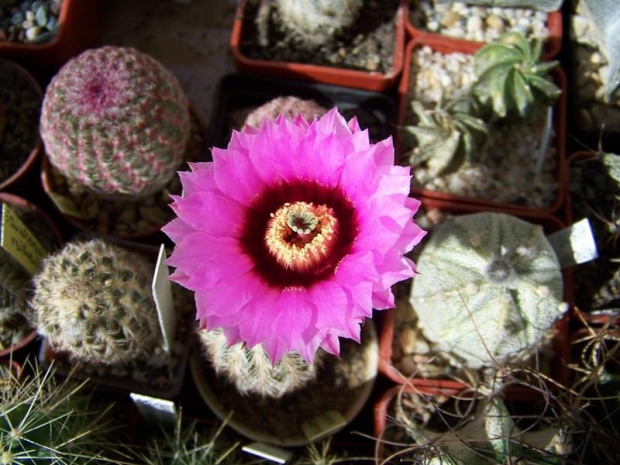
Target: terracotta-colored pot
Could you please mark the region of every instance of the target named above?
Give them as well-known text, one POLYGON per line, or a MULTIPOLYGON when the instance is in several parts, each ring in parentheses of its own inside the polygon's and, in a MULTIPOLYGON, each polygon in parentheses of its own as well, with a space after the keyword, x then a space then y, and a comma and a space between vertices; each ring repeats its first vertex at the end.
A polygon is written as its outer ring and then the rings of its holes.
POLYGON ((246 8, 247 0, 241 0, 237 8, 230 41, 233 56, 238 70, 250 74, 259 74, 277 77, 310 81, 376 91, 387 91, 395 86, 403 67, 403 55, 405 43, 405 28, 406 6, 402 4, 399 8, 396 27, 396 42, 394 48, 394 61, 392 71, 386 74, 375 72, 369 72, 308 64, 287 62, 279 62, 250 58, 243 54, 241 48, 243 29, 243 19, 246 8))
MULTIPOLYGON (((392 364, 392 347, 395 329, 395 308, 381 312, 381 331, 379 337, 379 372, 396 383, 410 386, 420 389, 436 389, 454 391, 460 391, 469 387, 463 382, 447 378, 443 379, 435 379, 403 376, 392 364)), ((541 212, 517 213, 497 207, 481 209, 476 206, 434 199, 422 198, 422 210, 438 209, 443 213, 455 215, 466 214, 484 211, 489 211, 513 215, 531 223, 541 225, 548 234, 564 229, 564 224, 556 217, 541 212)), ((553 346, 555 356, 552 363, 552 378, 563 385, 569 378, 568 374, 569 346, 568 336, 569 312, 556 322, 553 346)), ((564 301, 571 302, 573 284, 569 276, 563 270, 564 296, 564 301)), ((514 385, 509 389, 514 397, 523 390, 520 386, 514 385)))
MULTIPOLYGON (((562 11, 555 11, 549 13, 547 24, 549 35, 545 41, 542 56, 543 60, 550 60, 557 56, 561 50, 563 30, 562 15, 562 11)), ((457 38, 430 32, 414 27, 411 22, 409 13, 411 0, 402 0, 407 8, 406 23, 406 29, 408 37, 413 38, 419 38, 423 40, 444 40, 448 43, 452 43, 456 45, 463 44, 467 44, 472 47, 474 51, 485 45, 485 42, 480 42, 457 38)))
MULTIPOLYGON (((477 399, 484 399, 488 394, 477 393, 469 389, 431 388, 404 385, 391 387, 380 396, 375 404, 374 413, 374 432, 377 439, 375 443, 375 465, 381 465, 399 463, 398 458, 406 457, 405 461, 412 459, 414 441, 411 439, 409 444, 403 444, 401 439, 395 442, 388 437, 390 428, 405 428, 405 426, 397 424, 395 416, 390 409, 399 396, 409 394, 421 396, 431 403, 434 398, 451 398, 460 402, 471 402, 471 408, 477 399), (400 448, 402 455, 386 457, 385 447, 388 443, 400 448)), ((518 408, 528 412, 527 418, 537 418, 528 413, 532 409, 546 409, 551 401, 540 392, 534 390, 524 391, 514 395, 506 388, 502 394, 502 398, 507 402, 518 408)), ((458 418, 466 424, 472 420, 473 412, 469 412, 458 418)), ((452 417, 456 421, 457 417, 446 412, 442 417, 445 422, 452 417)))
MULTIPOLYGON (((553 203, 546 209, 542 209, 514 204, 494 202, 483 198, 470 198, 452 194, 425 189, 413 188, 412 192, 414 196, 422 196, 435 199, 459 202, 463 202, 483 208, 491 208, 495 206, 517 212, 524 212, 538 210, 553 213, 559 210, 565 202, 568 186, 565 149, 566 139, 566 77, 561 69, 556 68, 551 72, 555 82, 563 92, 554 107, 554 114, 555 144, 557 155, 555 178, 558 186, 553 203)), ((412 54, 416 47, 430 46, 433 51, 445 54, 456 53, 473 54, 478 47, 473 43, 469 42, 455 43, 440 39, 426 39, 416 38, 408 43, 405 55, 405 64, 401 81, 398 89, 399 97, 399 106, 398 127, 403 127, 405 123, 405 116, 410 101, 408 97, 412 54)), ((396 145, 397 157, 403 158, 403 142, 397 132, 396 145)))
POLYGON ((29 43, 0 42, 0 57, 4 57, 37 67, 58 68, 70 58, 89 47, 96 45, 102 22, 101 0, 64 0, 62 6, 59 17, 58 31, 51 41, 39 44, 29 43))
MULTIPOLYGON (((12 205, 30 210, 36 213, 47 225, 58 246, 62 245, 62 237, 58 229, 49 216, 36 206, 25 199, 9 193, 0 193, 0 204, 5 204, 12 205)), ((0 357, 4 357, 10 355, 15 352, 28 346, 37 336, 36 330, 32 330, 26 337, 16 344, 0 351, 0 357)))
MULTIPOLYGON (((35 138, 33 142, 30 152, 16 171, 4 180, 0 180, 0 190, 8 189, 19 183, 33 168, 38 161, 41 153, 41 148, 42 144, 37 129, 35 138)), ((43 95, 40 85, 30 72, 21 66, 9 60, 0 59, 0 68, 10 69, 19 75, 35 91, 39 98, 39 102, 41 102, 43 95)), ((0 42, 1 47, 2 42, 0 42)), ((38 129, 38 120, 37 127, 38 129)))
MULTIPOLYGON (((79 217, 71 215, 70 212, 76 209, 72 198, 60 196, 55 192, 51 165, 46 154, 44 152, 42 163, 40 176, 43 189, 58 212, 70 225, 78 231, 84 233, 99 233, 89 222, 79 217)), ((205 143, 207 136, 207 125, 204 117, 198 109, 192 104, 190 104, 190 113, 193 121, 197 125, 197 130, 201 136, 200 147, 195 147, 190 153, 199 153, 199 157, 203 158, 205 151, 205 143)), ((116 238, 127 240, 147 240, 156 238, 167 221, 162 224, 142 231, 125 233, 121 233, 112 231, 105 233, 116 238)), ((186 161, 204 161, 195 159, 189 152, 187 155, 192 159, 186 161)), ((167 213, 169 208, 163 208, 167 213)))

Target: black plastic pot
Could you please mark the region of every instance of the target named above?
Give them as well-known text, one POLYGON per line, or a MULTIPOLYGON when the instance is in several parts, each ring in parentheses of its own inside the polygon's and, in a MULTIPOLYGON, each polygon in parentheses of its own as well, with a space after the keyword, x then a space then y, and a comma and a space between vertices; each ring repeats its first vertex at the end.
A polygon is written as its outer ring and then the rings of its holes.
POLYGON ((223 147, 227 145, 233 129, 240 129, 248 112, 276 97, 291 96, 312 100, 325 108, 330 109, 336 106, 347 119, 356 116, 362 129, 368 129, 371 141, 377 142, 394 134, 397 115, 396 101, 388 95, 370 91, 354 89, 331 85, 253 76, 241 74, 228 74, 219 81, 215 94, 217 99, 214 103, 210 119, 208 141, 209 147, 223 147))

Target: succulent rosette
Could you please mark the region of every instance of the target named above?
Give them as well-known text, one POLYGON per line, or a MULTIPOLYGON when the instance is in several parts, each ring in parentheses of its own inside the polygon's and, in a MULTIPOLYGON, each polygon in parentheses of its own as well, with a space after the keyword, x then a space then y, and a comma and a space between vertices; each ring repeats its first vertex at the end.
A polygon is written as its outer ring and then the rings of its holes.
POLYGON ((231 345, 243 341, 250 347, 260 344, 274 364, 287 352, 296 352, 310 363, 319 347, 335 355, 339 354, 339 336, 359 341, 361 324, 373 311, 394 307, 391 285, 415 275, 415 265, 405 254, 421 240, 425 233, 413 220, 420 202, 408 196, 410 187, 410 167, 394 166, 394 151, 391 138, 373 144, 354 118, 348 122, 334 108, 322 117, 309 122, 300 117, 290 120, 282 117, 266 122, 258 129, 247 126, 240 132, 234 132, 227 149, 213 148, 213 162, 193 163, 191 172, 180 172, 184 193, 171 204, 178 217, 162 229, 177 244, 167 263, 177 269, 170 278, 195 292, 198 319, 205 330, 221 328, 231 345))

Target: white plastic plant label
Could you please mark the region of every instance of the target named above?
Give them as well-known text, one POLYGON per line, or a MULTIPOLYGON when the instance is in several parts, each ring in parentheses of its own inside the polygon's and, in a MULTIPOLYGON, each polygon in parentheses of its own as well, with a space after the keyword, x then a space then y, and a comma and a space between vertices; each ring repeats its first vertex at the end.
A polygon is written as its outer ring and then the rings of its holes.
POLYGON ((545 123, 541 133, 541 137, 539 143, 536 154, 535 181, 541 173, 544 161, 546 157, 547 150, 549 146, 551 135, 553 119, 553 107, 548 107, 545 123))
POLYGON ((598 251, 589 220, 586 218, 562 230, 547 236, 547 238, 554 249, 558 258, 561 267, 564 268, 594 260, 598 257, 598 251))
POLYGON ((256 442, 242 447, 243 452, 268 460, 274 463, 283 464, 287 463, 292 458, 293 452, 272 445, 258 442, 256 442))
POLYGON ((6 203, 2 205, 2 213, 0 235, 0 246, 7 252, 29 273, 34 274, 38 271, 40 263, 49 251, 43 246, 37 238, 6 203))
POLYGON ((163 243, 160 247, 152 283, 152 292, 156 307, 160 326, 163 337, 163 347, 166 352, 170 352, 176 329, 176 315, 174 309, 174 305, 168 267, 164 262, 166 258, 166 252, 163 243))
POLYGON ((175 403, 171 401, 152 397, 135 393, 130 393, 130 397, 145 420, 151 424, 157 424, 164 427, 171 428, 175 426, 178 420, 178 412, 175 403))

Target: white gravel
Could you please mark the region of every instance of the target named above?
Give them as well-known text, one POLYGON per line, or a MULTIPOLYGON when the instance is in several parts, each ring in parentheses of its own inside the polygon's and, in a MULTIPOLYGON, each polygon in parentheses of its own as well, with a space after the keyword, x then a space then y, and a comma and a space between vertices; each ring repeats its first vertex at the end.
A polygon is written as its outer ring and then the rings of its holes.
MULTIPOLYGON (((528 124, 493 123, 488 140, 480 155, 480 162, 465 165, 457 172, 438 176, 430 174, 423 164, 413 169, 413 187, 448 193, 465 197, 491 199, 495 202, 522 204, 543 209, 549 207, 553 202, 557 188, 555 177, 557 154, 552 135, 540 172, 536 175, 536 156, 545 115, 541 113, 536 121, 528 124)), ((447 99, 467 96, 475 77, 473 70, 473 55, 455 54, 445 55, 433 52, 428 46, 414 51, 411 72, 409 102, 414 99, 424 102, 425 106, 432 108, 440 98, 447 99)), ((409 111, 405 116, 405 124, 411 124, 413 116, 409 111)))
POLYGON ((410 1, 410 19, 415 28, 452 37, 482 42, 491 42, 507 31, 519 31, 529 38, 537 38, 543 40, 550 36, 546 25, 548 17, 548 13, 525 8, 511 8, 472 6, 468 6, 463 2, 445 2, 436 4, 433 0, 410 1))

